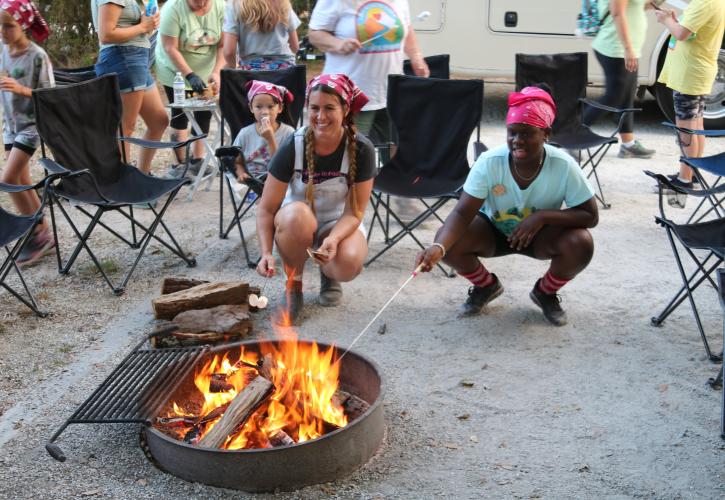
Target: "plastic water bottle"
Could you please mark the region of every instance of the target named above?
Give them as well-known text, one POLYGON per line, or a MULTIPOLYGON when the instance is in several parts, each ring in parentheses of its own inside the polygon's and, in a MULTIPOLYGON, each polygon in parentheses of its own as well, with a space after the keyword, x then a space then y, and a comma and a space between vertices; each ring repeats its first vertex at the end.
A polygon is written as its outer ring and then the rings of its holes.
POLYGON ((147 4, 146 5, 146 16, 151 16, 155 14, 157 12, 158 8, 158 4, 157 0, 148 0, 147 4))
POLYGON ((183 105, 185 102, 185 82, 181 72, 177 72, 173 82, 173 104, 179 106, 183 105))

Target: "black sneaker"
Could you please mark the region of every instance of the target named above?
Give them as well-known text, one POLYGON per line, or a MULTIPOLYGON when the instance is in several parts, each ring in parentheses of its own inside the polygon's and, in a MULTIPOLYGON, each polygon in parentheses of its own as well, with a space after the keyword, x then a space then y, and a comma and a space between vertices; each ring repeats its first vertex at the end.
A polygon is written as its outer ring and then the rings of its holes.
POLYGON ((482 308, 487 304, 502 294, 504 290, 499 280, 495 274, 492 274, 494 282, 486 287, 470 286, 468 292, 468 297, 461 309, 460 316, 472 316, 480 313, 482 308))
POLYGON ((341 283, 328 277, 320 269, 320 275, 321 281, 320 285, 319 304, 325 307, 331 307, 338 306, 341 301, 342 295, 343 293, 341 283))
POLYGON ((302 288, 302 281, 292 281, 292 287, 286 290, 281 302, 273 315, 273 319, 276 324, 283 326, 291 326, 297 324, 304 304, 302 288))
POLYGON ((556 326, 562 326, 567 324, 567 315, 560 305, 561 299, 558 294, 546 294, 539 289, 540 279, 538 279, 530 293, 530 297, 535 304, 541 308, 544 315, 547 320, 556 326))

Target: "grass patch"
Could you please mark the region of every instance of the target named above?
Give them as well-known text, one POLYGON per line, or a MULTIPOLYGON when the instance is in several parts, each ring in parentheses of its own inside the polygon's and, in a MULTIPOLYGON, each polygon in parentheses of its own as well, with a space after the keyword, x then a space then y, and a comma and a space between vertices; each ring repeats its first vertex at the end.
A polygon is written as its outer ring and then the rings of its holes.
MULTIPOLYGON (((105 273, 110 275, 115 273, 119 271, 119 267, 115 260, 111 258, 104 258, 99 260, 100 266, 105 273)), ((94 262, 91 261, 84 264, 79 268, 79 274, 83 276, 94 276, 100 274, 94 262)))

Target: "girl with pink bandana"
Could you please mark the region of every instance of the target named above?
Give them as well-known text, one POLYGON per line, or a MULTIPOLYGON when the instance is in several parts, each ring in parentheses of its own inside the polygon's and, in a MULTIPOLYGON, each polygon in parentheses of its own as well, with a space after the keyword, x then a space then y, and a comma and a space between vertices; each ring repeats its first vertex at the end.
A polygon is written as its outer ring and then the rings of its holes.
POLYGON ((464 185, 460 200, 437 233, 433 244, 417 256, 416 265, 423 264, 422 271, 429 271, 441 260, 452 267, 471 283, 461 314, 467 316, 478 314, 485 305, 503 293, 503 287, 497 276, 486 269, 479 259, 518 253, 541 260, 550 260, 550 268, 534 285, 529 297, 542 311, 547 320, 559 327, 567 323, 557 291, 587 266, 593 256, 593 241, 588 229, 597 225, 598 213, 593 190, 579 166, 567 153, 547 144, 556 112, 554 101, 546 91, 536 87, 527 87, 509 95, 507 121, 507 144, 488 151, 477 159, 464 185))
POLYGON ((306 97, 309 125, 300 129, 281 146, 270 162, 269 171, 257 212, 257 224, 261 257, 256 270, 263 276, 270 276, 276 273, 276 259, 271 250, 276 246, 287 278, 284 301, 274 320, 280 324, 296 323, 303 308, 302 275, 311 248, 318 251, 313 255, 320 267, 321 276, 319 303, 324 306, 337 306, 342 298, 341 282, 351 281, 361 272, 368 250, 362 219, 371 195, 374 177, 376 173, 374 147, 366 137, 357 133, 354 123, 355 114, 367 103, 367 96, 344 74, 322 74, 307 84, 306 97))
MULTIPOLYGON (((0 0, 0 30, 2 37, 2 52, 0 56, 0 84, 3 112, 3 139, 7 158, 0 181, 10 184, 33 184, 30 174, 29 161, 39 143, 31 94, 33 89, 54 86, 51 63, 45 51, 28 38, 28 32, 38 43, 43 41, 49 36, 49 27, 30 0, 0 0)), ((29 264, 52 251, 54 242, 47 223, 42 219, 15 261, 19 264, 29 264)), ((25 215, 34 214, 40 206, 40 200, 33 190, 10 195, 19 213, 25 215)))

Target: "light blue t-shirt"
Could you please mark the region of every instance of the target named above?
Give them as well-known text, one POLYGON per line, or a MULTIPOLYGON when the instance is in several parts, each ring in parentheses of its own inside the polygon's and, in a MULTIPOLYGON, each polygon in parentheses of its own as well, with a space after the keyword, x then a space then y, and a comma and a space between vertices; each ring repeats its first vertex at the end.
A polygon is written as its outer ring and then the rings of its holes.
POLYGON ((463 188, 466 193, 473 197, 485 200, 481 210, 503 234, 509 236, 520 222, 529 215, 539 210, 560 210, 563 202, 568 207, 579 206, 594 196, 594 191, 580 167, 572 157, 560 149, 546 144, 545 148, 546 156, 540 172, 528 188, 521 190, 510 171, 508 146, 505 144, 481 154, 471 169, 463 188))

